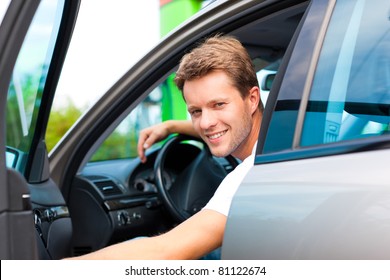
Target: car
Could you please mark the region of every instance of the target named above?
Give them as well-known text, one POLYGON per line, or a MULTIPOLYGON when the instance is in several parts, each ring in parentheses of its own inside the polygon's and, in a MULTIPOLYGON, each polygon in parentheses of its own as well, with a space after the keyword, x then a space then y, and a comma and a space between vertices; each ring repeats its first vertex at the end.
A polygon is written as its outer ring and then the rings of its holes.
POLYGON ((137 135, 141 128, 166 120, 188 118, 180 93, 172 85, 172 78, 182 56, 203 38, 220 33, 233 35, 241 41, 251 56, 258 75, 265 108, 257 145, 254 164, 235 194, 227 221, 222 248, 222 259, 390 259, 390 194, 387 159, 390 155, 390 23, 388 0, 269 0, 213 1, 167 35, 120 78, 72 127, 49 153, 44 136, 79 8, 80 1, 57 1, 51 13, 40 13, 40 9, 47 1, 19 1, 11 0, 0 27, 0 86, 1 98, 0 163, 0 259, 58 259, 85 254, 115 243, 141 236, 151 236, 169 230, 201 209, 211 196, 219 183, 238 163, 234 157, 218 158, 211 155, 206 145, 197 139, 182 135, 175 135, 149 149, 146 164, 141 163, 136 153, 137 135), (41 18, 51 24, 50 35, 39 39, 39 48, 34 48, 28 43, 36 39, 31 31, 41 18), (30 79, 22 79, 18 73, 29 62, 29 58, 40 59, 41 66, 30 79))

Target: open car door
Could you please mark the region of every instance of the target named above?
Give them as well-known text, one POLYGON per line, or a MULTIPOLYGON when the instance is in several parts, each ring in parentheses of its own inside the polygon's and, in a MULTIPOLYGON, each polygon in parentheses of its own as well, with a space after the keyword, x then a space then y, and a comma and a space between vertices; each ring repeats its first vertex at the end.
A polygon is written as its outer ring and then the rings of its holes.
POLYGON ((57 83, 73 29, 80 1, 52 0, 33 1, 13 0, 9 4, 0 27, 0 154, 0 259, 29 259, 60 258, 66 255, 66 241, 71 239, 71 225, 70 218, 60 191, 50 177, 47 152, 44 138, 49 114, 57 83), (52 231, 62 231, 61 240, 54 240, 49 236, 52 231), (45 195, 40 195, 40 189, 45 189, 45 195))

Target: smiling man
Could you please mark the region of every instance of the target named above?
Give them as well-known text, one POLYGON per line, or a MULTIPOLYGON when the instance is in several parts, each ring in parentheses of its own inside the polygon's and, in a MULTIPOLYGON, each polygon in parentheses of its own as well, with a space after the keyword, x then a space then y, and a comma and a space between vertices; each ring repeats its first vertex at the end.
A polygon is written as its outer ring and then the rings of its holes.
POLYGON ((248 53, 238 40, 232 37, 217 35, 206 40, 183 57, 176 75, 175 81, 177 86, 181 90, 191 117, 191 121, 168 121, 146 129, 141 132, 138 145, 138 151, 142 162, 146 161, 145 150, 154 143, 163 139, 172 133, 181 133, 201 137, 210 148, 212 154, 221 158, 231 154, 243 161, 233 171, 226 176, 209 202, 203 209, 173 229, 158 236, 134 240, 113 245, 78 258, 83 259, 197 259, 221 246, 228 213, 234 193, 254 162, 254 150, 261 124, 263 108, 260 98, 260 93, 255 71, 248 53))

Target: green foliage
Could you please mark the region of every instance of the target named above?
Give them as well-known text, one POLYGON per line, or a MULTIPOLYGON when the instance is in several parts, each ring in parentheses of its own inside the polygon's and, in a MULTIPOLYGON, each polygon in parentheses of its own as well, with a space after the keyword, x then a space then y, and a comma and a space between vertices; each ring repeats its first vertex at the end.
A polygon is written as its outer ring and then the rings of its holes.
POLYGON ((48 151, 52 149, 82 114, 82 110, 78 108, 69 100, 67 106, 55 109, 52 110, 50 115, 47 129, 45 138, 48 151))
POLYGON ((13 87, 11 87, 9 96, 8 97, 6 112, 6 125, 7 129, 6 140, 7 145, 17 148, 22 141, 23 137, 21 121, 21 116, 16 95, 14 92, 13 87))
MULTIPOLYGON (((103 143, 93 156, 91 161, 97 161, 111 159, 117 159, 137 156, 136 148, 137 144, 136 134, 116 131, 114 131, 103 143)), ((49 151, 54 147, 81 115, 83 110, 75 106, 74 103, 69 100, 68 105, 63 107, 52 110, 49 120, 46 136, 46 144, 49 151)))
POLYGON ((115 130, 104 142, 100 147, 95 153, 90 161, 98 161, 102 160, 111 159, 132 158, 137 156, 137 152, 136 150, 137 144, 136 133, 121 133, 115 130))
POLYGON ((32 135, 28 135, 28 134, 34 113, 34 104, 39 103, 39 96, 40 90, 38 82, 39 77, 31 75, 26 75, 22 77, 16 76, 18 79, 12 78, 8 91, 6 114, 6 124, 7 130, 6 141, 7 145, 25 151, 29 149, 32 135), (25 123, 24 131, 22 123, 25 123))

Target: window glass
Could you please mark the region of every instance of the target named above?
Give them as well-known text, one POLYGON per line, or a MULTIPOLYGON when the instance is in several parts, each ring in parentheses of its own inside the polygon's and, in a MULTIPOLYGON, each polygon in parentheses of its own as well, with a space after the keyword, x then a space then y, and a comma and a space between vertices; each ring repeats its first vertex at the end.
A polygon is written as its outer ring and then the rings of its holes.
POLYGON ((6 122, 7 166, 12 167, 16 166, 15 160, 19 158, 23 161, 23 155, 26 156, 29 151, 35 130, 36 120, 40 106, 48 69, 53 51, 64 4, 64 1, 47 0, 42 1, 34 18, 23 44, 13 71, 12 79, 8 90, 7 101, 6 122))
POLYGON ((306 111, 301 142, 303 146, 323 144, 365 137, 371 137, 389 133, 390 112, 390 5, 388 0, 375 0, 371 1, 361 0, 345 1, 337 1, 319 59, 306 111))
POLYGON ((148 95, 149 96, 136 107, 120 124, 103 143, 91 158, 91 161, 97 161, 113 159, 132 158, 137 157, 137 146, 139 131, 149 126, 162 122, 163 92, 160 85, 148 95))

